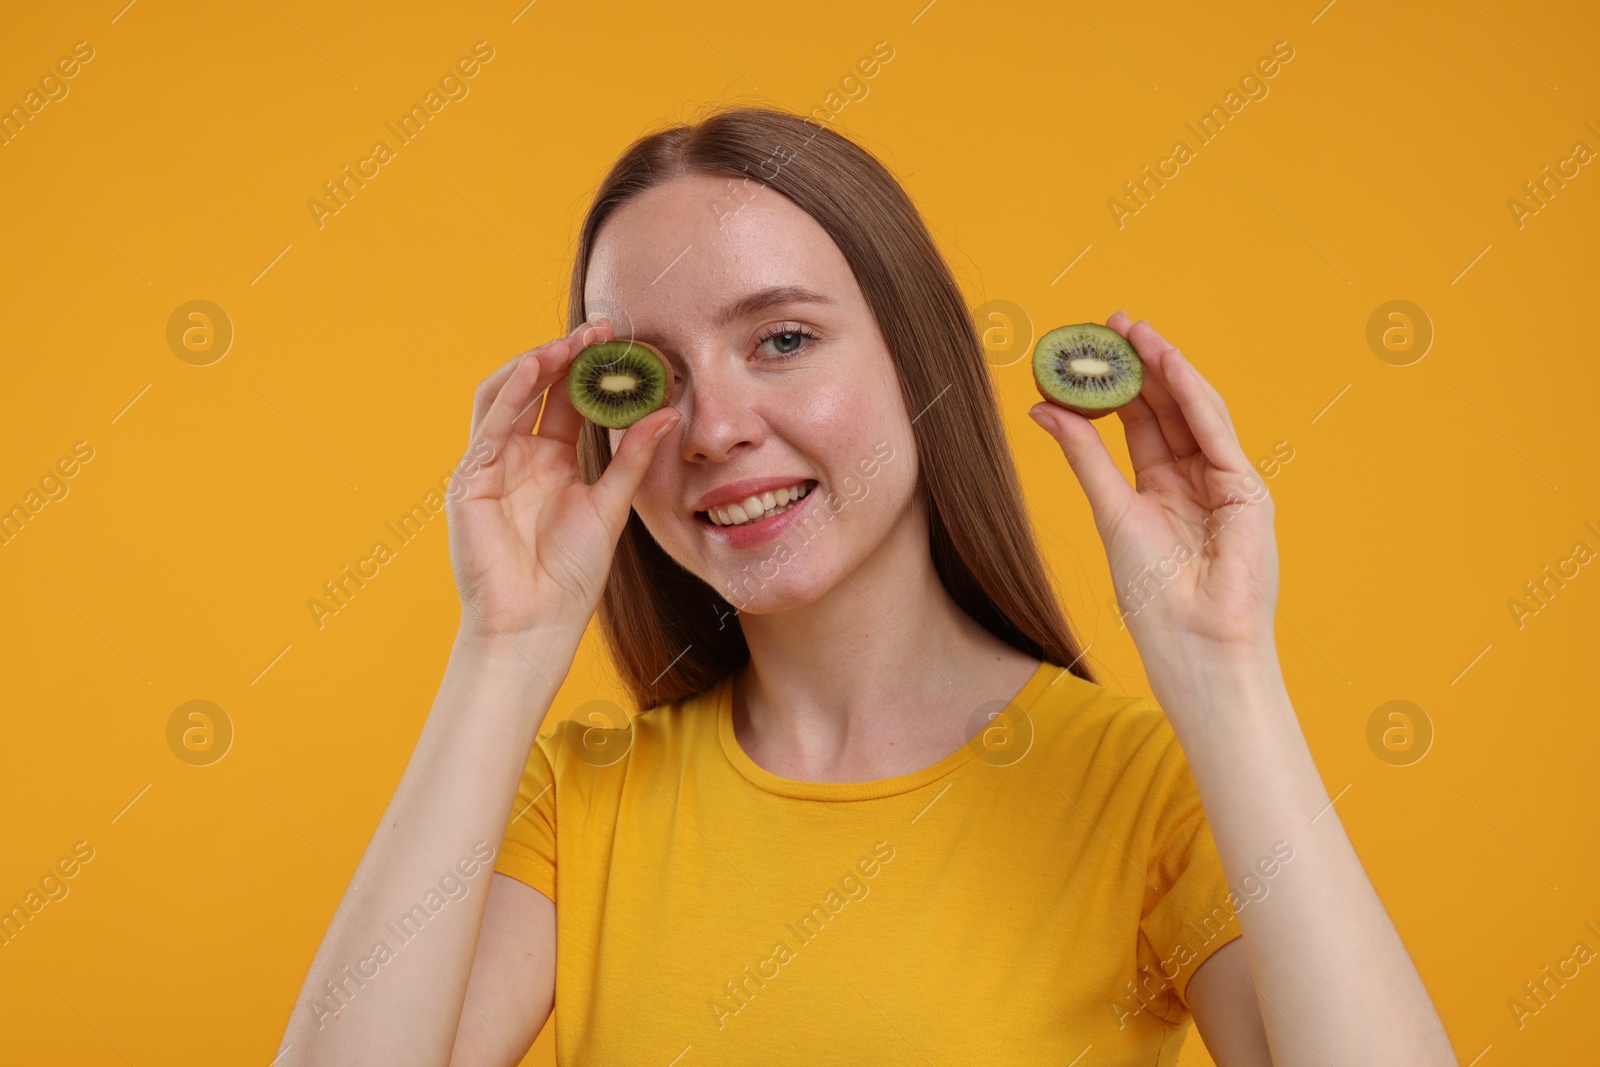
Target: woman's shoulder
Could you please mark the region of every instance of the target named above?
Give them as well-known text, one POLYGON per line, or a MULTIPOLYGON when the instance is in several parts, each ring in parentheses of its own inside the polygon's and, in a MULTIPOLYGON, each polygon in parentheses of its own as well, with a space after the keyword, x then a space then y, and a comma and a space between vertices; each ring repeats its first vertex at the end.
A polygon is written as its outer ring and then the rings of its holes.
POLYGON ((645 709, 626 710, 620 703, 603 697, 585 701, 541 731, 538 742, 554 765, 574 757, 579 766, 608 766, 642 746, 657 749, 686 739, 689 734, 706 729, 714 729, 723 687, 727 685, 726 678, 700 691, 653 704, 645 709))
POLYGON ((1140 753, 1156 759, 1180 753, 1170 721, 1151 698, 1124 690, 1120 684, 1106 684, 1085 679, 1058 665, 1045 661, 1043 667, 1046 679, 1042 688, 1023 710, 1053 742, 1073 752, 1093 751, 1097 757, 1125 761, 1140 753))

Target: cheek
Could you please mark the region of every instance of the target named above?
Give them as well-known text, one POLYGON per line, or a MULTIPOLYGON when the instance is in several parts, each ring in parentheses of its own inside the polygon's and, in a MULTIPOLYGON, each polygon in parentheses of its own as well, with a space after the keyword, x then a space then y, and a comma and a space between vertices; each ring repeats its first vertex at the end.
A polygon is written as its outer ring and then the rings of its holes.
MULTIPOLYGON (((677 510, 676 503, 679 495, 678 486, 672 467, 675 457, 664 450, 658 450, 646 472, 634 497, 633 507, 653 530, 659 530, 668 537, 677 536, 667 532, 668 525, 674 522, 677 510)), ((658 538, 665 545, 669 541, 658 538)))

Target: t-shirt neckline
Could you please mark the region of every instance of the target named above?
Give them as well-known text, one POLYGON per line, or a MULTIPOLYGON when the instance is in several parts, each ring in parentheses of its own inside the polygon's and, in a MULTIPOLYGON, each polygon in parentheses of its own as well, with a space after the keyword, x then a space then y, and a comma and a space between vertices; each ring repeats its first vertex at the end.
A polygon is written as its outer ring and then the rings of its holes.
MULTIPOLYGON (((725 757, 743 777, 764 791, 792 798, 825 801, 869 800, 896 795, 922 787, 960 768, 977 753, 970 742, 925 768, 904 775, 860 782, 813 782, 785 778, 762 767, 749 757, 738 743, 732 722, 732 692, 733 678, 731 674, 720 682, 716 690, 718 735, 725 757)), ((1026 712, 1063 669, 1043 659, 1033 674, 1010 702, 1026 712)))

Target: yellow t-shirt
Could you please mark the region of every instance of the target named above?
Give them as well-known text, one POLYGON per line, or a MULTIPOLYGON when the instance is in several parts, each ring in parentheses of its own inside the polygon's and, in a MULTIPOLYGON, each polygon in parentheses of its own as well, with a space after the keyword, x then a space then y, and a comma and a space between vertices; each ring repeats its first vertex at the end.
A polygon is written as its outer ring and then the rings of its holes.
POLYGON ((1145 698, 1120 695, 1045 662, 1016 696, 979 711, 979 721, 1005 708, 974 740, 927 768, 894 778, 858 783, 806 783, 771 774, 745 755, 733 733, 729 679, 684 701, 651 708, 614 731, 571 721, 537 738, 495 869, 530 885, 557 903, 556 1058, 560 1065, 865 1064, 1076 1063, 1162 1065, 1174 1064, 1191 1019, 1184 999, 1188 979, 1210 954, 1240 933, 1231 897, 1188 765, 1164 714, 1145 698))

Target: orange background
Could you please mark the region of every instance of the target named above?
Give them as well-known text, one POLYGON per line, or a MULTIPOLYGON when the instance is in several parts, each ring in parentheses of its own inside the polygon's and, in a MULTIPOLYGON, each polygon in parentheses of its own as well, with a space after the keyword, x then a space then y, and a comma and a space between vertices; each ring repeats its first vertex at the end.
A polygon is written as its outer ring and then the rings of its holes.
MULTIPOLYGON (((1115 618, 1105 558, 1071 469, 1025 411, 1037 397, 1013 335, 1130 310, 1177 342, 1226 397, 1248 454, 1294 453, 1271 477, 1284 570, 1279 644, 1298 713, 1339 811, 1439 1007, 1463 1064, 1547 1064, 1588 1052, 1600 1003, 1600 965, 1587 966, 1519 1030, 1506 1002, 1600 924, 1592 668, 1600 610, 1600 564, 1588 563, 1519 627, 1507 601, 1583 542, 1600 551, 1600 478, 1595 474, 1593 317, 1600 166, 1591 161, 1521 224, 1506 202, 1582 142, 1600 151, 1593 7, 1569 2, 1528 14, 1505 0, 1141 10, 1110 3, 814 3, 769 9, 721 0, 392 5, 110 3, 11 11, 0 39, 0 103, 18 102, 80 39, 95 55, 0 153, 7 254, 0 260, 6 387, 0 394, 0 508, 19 503, 79 440, 94 455, 0 552, 6 658, 0 904, 8 908, 80 840, 95 854, 0 956, 1 1058, 14 1062, 269 1064, 315 949, 410 754, 439 682, 458 617, 441 513, 320 630, 305 603, 445 476, 464 451, 473 387, 507 357, 559 333, 573 239, 590 193, 617 152, 651 125, 720 99, 818 108, 880 39, 895 51, 835 123, 881 157, 922 208, 973 305, 1010 300, 1026 315, 995 332, 996 374, 1032 512, 1069 609, 1110 685, 1147 693, 1137 653, 1115 618), (468 87, 321 229, 306 205, 480 39, 495 49, 468 87), (1432 749, 1409 767, 1386 764, 1367 743, 1368 717, 1393 698, 1415 702, 1433 725, 1432 749), (222 707, 236 735, 220 762, 187 766, 167 744, 173 710, 197 698, 222 707), (1420 362, 1394 367, 1368 347, 1368 318, 1397 298, 1422 308, 1436 336, 1420 362), (166 339, 173 310, 199 298, 223 308, 236 337, 209 367, 180 361, 166 339), (1281 40, 1295 54, 1205 147, 1185 130, 1281 40), (1196 154, 1119 229, 1106 202, 1182 137, 1196 154)), ((591 640, 562 688, 551 719, 620 690, 591 640)), ((548 1027, 529 1059, 552 1063, 548 1027)))

